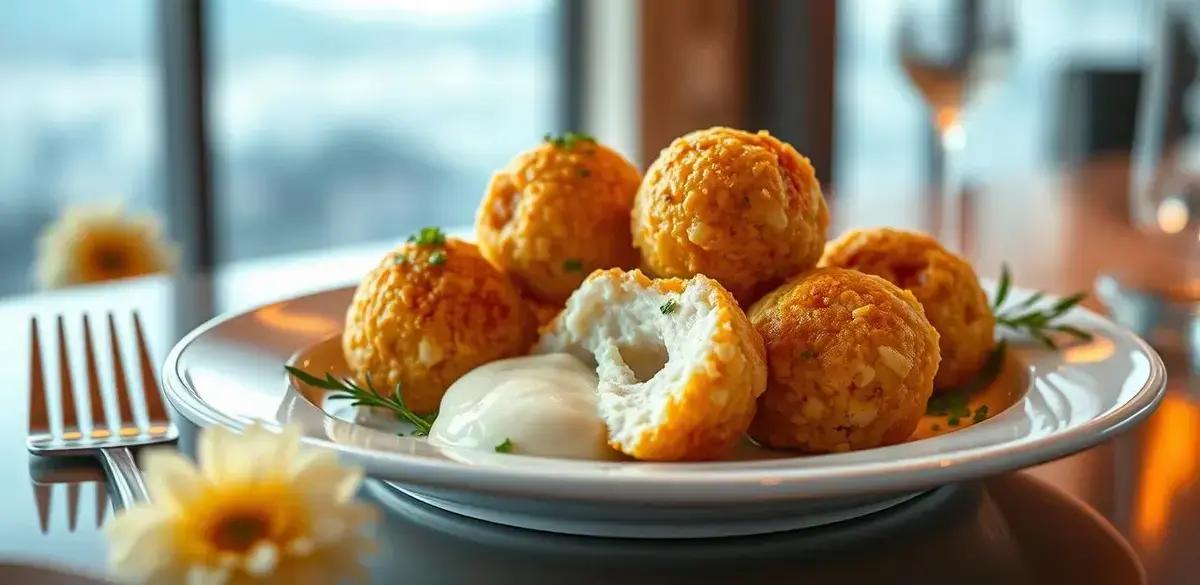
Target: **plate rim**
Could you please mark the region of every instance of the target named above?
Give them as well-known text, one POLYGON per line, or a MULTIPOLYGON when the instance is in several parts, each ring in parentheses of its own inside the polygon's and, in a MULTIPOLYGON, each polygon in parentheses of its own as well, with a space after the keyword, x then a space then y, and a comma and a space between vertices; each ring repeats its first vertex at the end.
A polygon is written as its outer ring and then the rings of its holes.
MULTIPOLYGON (((521 497, 533 496, 572 500, 644 501, 651 496, 665 503, 686 504, 833 497, 921 489, 1032 466, 1090 448, 1137 425, 1156 409, 1166 392, 1166 369, 1160 356, 1141 337, 1086 308, 1076 307, 1071 312, 1102 323, 1108 331, 1128 339, 1147 359, 1149 368, 1144 382, 1126 401, 1073 427, 1049 432, 1023 443, 1007 441, 963 449, 947 455, 859 462, 817 468, 787 464, 797 459, 836 457, 844 454, 798 456, 775 460, 782 464, 731 469, 704 469, 714 465, 733 466, 731 462, 686 463, 622 462, 627 465, 655 465, 653 474, 606 474, 595 462, 566 460, 551 473, 545 468, 470 465, 465 462, 376 450, 315 437, 302 437, 303 443, 336 452, 374 477, 430 487, 457 488, 521 497)), ((240 433, 250 422, 220 411, 204 401, 179 371, 181 358, 196 340, 219 326, 262 309, 323 295, 344 294, 356 286, 348 284, 305 293, 215 316, 193 329, 173 346, 164 363, 162 377, 165 397, 184 417, 200 427, 218 425, 240 433)))

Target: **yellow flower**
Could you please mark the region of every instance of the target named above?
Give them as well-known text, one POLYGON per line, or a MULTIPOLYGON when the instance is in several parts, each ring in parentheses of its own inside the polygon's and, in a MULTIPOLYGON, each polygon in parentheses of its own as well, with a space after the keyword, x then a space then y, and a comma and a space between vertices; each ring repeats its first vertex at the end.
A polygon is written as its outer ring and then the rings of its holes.
POLYGON ((46 228, 39 237, 36 273, 40 285, 45 288, 56 288, 77 284, 99 282, 169 271, 177 260, 177 251, 163 239, 158 221, 152 216, 126 216, 119 204, 69 207, 60 219, 46 228))
POLYGON ((148 451, 142 462, 152 502, 133 507, 118 515, 108 529, 110 540, 110 562, 116 578, 137 583, 235 584, 252 583, 322 584, 339 582, 348 577, 362 578, 361 558, 373 545, 362 533, 363 526, 374 518, 374 509, 351 500, 362 478, 361 471, 341 466, 331 452, 300 449, 298 428, 289 427, 277 435, 254 423, 240 436, 219 427, 202 430, 198 446, 199 469, 175 450, 148 451))

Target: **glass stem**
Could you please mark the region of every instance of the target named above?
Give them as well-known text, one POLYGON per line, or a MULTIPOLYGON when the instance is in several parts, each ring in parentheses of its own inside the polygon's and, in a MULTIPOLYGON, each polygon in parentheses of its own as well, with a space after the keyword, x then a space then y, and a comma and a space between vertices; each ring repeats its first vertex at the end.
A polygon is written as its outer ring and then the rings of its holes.
POLYGON ((964 213, 964 180, 962 155, 965 144, 965 131, 957 117, 950 118, 939 115, 937 122, 938 139, 940 150, 940 155, 936 171, 936 203, 934 207, 934 235, 949 249, 959 252, 965 252, 964 213))

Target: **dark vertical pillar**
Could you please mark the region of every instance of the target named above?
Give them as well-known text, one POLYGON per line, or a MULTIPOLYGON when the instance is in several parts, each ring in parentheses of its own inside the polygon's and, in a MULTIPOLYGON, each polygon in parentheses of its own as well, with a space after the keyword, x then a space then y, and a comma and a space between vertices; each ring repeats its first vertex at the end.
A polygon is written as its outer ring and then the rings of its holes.
POLYGON ((169 232, 181 249, 180 264, 173 291, 175 337, 180 337, 214 313, 211 273, 216 263, 212 174, 208 143, 206 105, 205 1, 201 0, 162 0, 155 3, 159 12, 159 68, 162 89, 163 129, 164 198, 169 232))
POLYGON ((201 0, 164 0, 156 3, 159 13, 159 44, 162 105, 165 117, 163 143, 168 227, 173 238, 182 246, 181 269, 183 273, 208 272, 215 266, 212 175, 208 144, 206 109, 205 1, 201 0))
POLYGON ((603 129, 583 128, 583 111, 582 113, 584 77, 585 26, 583 20, 584 0, 564 0, 558 5, 561 10, 559 32, 560 40, 558 53, 559 57, 560 101, 559 122, 561 129, 596 133, 603 129))

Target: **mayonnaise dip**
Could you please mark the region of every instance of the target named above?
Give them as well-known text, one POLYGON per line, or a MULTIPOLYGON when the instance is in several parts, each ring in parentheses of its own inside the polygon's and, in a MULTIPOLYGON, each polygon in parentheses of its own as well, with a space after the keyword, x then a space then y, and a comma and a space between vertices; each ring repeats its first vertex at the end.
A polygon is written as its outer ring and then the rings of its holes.
POLYGON ((491 451, 507 441, 509 452, 530 455, 584 459, 612 459, 620 456, 607 445, 607 428, 597 412, 597 374, 574 356, 562 353, 498 360, 473 369, 453 383, 442 399, 438 417, 429 435, 430 441, 443 445, 491 451))

